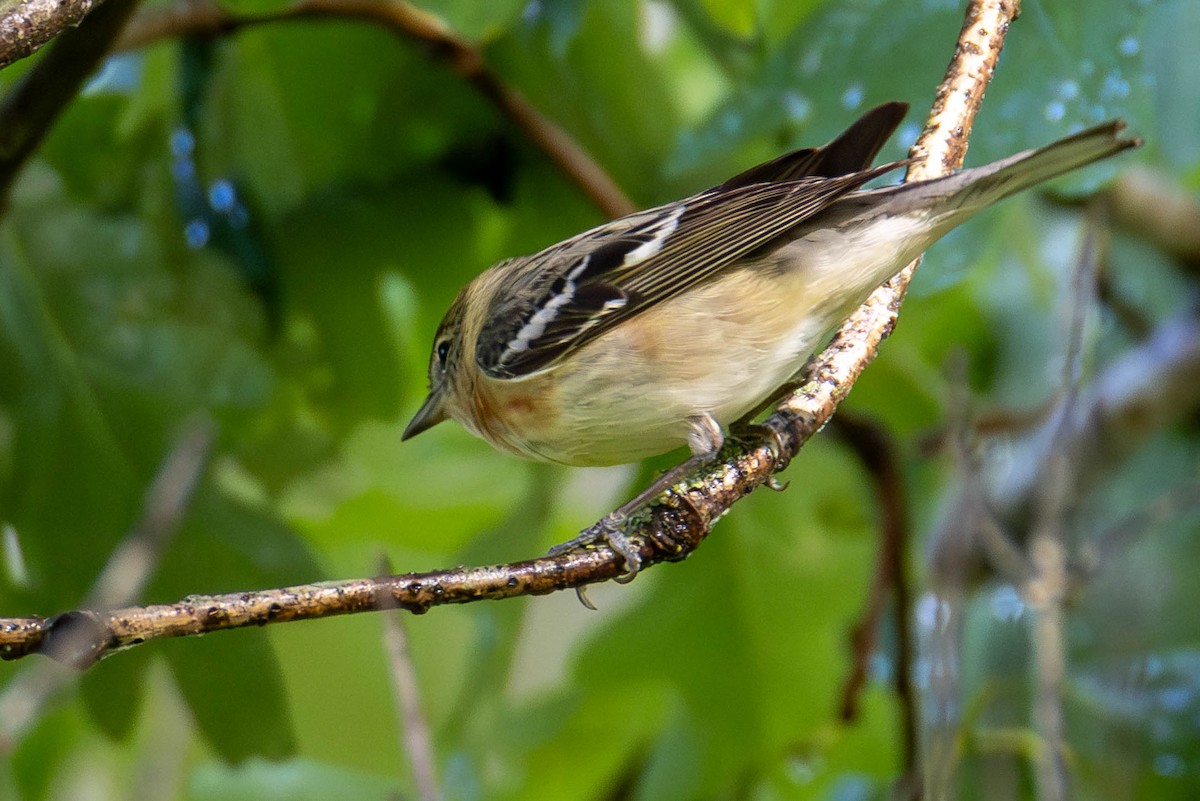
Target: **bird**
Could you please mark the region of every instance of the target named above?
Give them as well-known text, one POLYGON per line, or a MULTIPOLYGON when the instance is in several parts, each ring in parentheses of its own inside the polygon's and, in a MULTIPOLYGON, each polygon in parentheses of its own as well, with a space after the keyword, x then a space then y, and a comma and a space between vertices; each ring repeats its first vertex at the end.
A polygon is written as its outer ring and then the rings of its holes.
POLYGON ((624 558, 628 576, 639 568, 637 550, 621 529, 632 512, 675 482, 685 469, 716 456, 730 427, 744 421, 789 382, 831 331, 876 289, 953 228, 1008 195, 1142 144, 1138 138, 1121 137, 1125 124, 1119 119, 1078 132, 1051 144, 931 180, 866 189, 868 182, 907 165, 906 160, 871 166, 904 117, 908 104, 890 101, 870 109, 827 145, 788 152, 690 197, 609 221, 530 255, 507 259, 487 269, 458 292, 436 331, 429 364, 429 394, 400 437, 405 441, 450 418, 499 449, 530 459, 583 467, 627 463, 688 446, 693 458, 556 551, 604 541, 624 558))

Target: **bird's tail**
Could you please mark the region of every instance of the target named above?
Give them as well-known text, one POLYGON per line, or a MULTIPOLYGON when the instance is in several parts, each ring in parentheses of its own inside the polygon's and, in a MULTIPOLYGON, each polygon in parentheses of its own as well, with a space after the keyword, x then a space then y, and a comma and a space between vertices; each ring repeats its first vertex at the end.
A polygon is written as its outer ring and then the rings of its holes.
POLYGON ((1125 127, 1124 121, 1116 120, 1080 132, 1043 147, 1022 152, 980 167, 967 169, 924 185, 946 195, 946 204, 942 208, 956 217, 967 216, 997 201, 1025 189, 1141 144, 1139 138, 1122 138, 1118 135, 1125 127))

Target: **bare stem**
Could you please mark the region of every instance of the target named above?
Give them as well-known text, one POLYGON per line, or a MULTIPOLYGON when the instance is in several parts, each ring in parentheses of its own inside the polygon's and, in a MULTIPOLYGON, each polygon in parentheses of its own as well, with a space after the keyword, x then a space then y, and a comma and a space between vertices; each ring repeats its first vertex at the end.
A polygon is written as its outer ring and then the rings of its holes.
MULTIPOLYGON (((429 727, 421 706, 420 690, 409 646, 404 617, 396 610, 384 615, 384 640, 396 701, 398 722, 402 733, 404 750, 409 760, 419 801, 437 801, 441 798, 437 785, 436 763, 429 727)), ((385 556, 381 561, 381 571, 391 573, 391 567, 385 556)), ((391 598, 384 596, 379 601, 381 608, 387 608, 391 598)))

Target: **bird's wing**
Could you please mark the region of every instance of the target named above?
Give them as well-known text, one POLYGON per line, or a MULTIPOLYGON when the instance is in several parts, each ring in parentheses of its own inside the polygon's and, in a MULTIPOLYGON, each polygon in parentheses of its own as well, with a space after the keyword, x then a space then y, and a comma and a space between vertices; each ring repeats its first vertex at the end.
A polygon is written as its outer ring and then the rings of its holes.
POLYGON ((780 182, 718 187, 683 201, 635 214, 581 234, 532 257, 540 263, 537 270, 511 274, 521 285, 506 290, 507 303, 497 305, 479 336, 475 357, 482 371, 495 378, 514 379, 542 370, 614 326, 709 279, 782 236, 794 226, 813 217, 841 196, 904 163, 898 162, 830 178, 808 177, 780 182))
POLYGON ((867 111, 841 134, 824 146, 793 151, 751 168, 729 179, 716 188, 727 190, 755 183, 795 180, 804 177, 835 177, 869 169, 877 154, 899 125, 908 110, 908 103, 894 101, 881 104, 867 111))

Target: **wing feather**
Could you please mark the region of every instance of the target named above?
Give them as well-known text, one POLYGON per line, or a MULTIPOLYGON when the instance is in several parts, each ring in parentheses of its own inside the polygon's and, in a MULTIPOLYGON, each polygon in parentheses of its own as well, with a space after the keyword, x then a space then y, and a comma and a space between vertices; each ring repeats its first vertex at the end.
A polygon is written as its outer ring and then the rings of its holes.
POLYGON ((778 182, 718 187, 686 200, 634 215, 579 235, 532 257, 544 268, 514 279, 524 284, 509 291, 520 300, 498 307, 480 333, 475 357, 481 369, 492 378, 519 378, 546 368, 614 326, 719 274, 825 209, 838 198, 882 174, 903 165, 899 162, 834 177, 806 177, 778 182))

